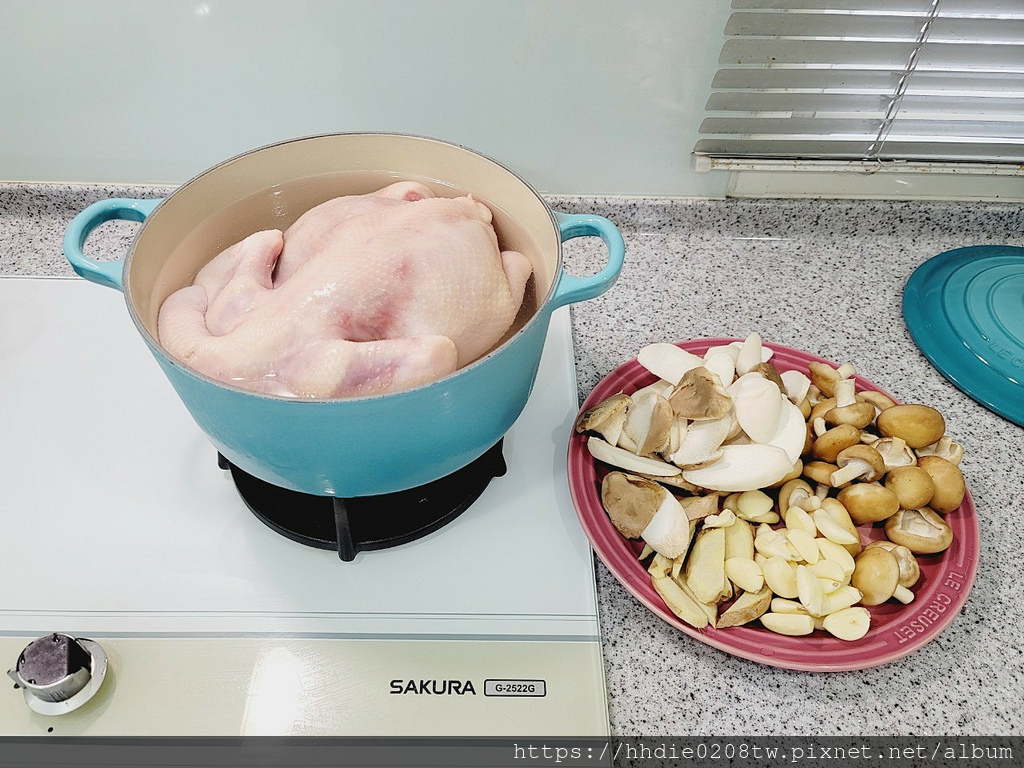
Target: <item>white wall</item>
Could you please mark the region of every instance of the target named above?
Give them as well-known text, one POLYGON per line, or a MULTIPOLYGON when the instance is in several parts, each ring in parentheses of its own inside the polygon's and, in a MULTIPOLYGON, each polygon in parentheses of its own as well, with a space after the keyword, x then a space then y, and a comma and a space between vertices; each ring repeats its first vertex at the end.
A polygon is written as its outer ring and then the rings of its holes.
POLYGON ((723 196, 728 179, 724 172, 693 174, 689 159, 721 45, 729 0, 191 0, 0 0, 0 181, 47 181, 180 183, 225 158, 265 143, 316 133, 363 130, 409 132, 458 142, 498 159, 548 193, 723 196))

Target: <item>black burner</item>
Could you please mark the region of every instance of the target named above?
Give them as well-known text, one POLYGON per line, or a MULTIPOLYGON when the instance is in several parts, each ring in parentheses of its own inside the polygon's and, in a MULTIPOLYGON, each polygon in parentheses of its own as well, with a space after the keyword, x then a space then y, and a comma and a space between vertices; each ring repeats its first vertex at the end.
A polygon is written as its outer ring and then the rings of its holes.
POLYGON ((297 542, 322 549, 336 550, 343 561, 352 561, 358 552, 383 549, 413 541, 441 528, 456 518, 477 499, 492 479, 505 475, 506 467, 500 442, 473 462, 445 477, 414 489, 388 494, 347 499, 311 495, 279 487, 248 474, 218 454, 219 467, 230 471, 241 498, 256 517, 277 532, 297 542))

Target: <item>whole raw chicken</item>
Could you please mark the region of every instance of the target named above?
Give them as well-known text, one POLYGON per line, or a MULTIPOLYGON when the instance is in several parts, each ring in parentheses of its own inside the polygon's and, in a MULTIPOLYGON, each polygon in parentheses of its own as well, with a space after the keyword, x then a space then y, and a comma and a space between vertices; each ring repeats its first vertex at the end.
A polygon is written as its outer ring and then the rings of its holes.
POLYGON ((260 231, 223 251, 199 271, 193 284, 172 294, 160 308, 158 338, 167 351, 202 374, 255 391, 277 395, 324 398, 359 396, 403 390, 443 377, 487 352, 509 329, 519 309, 532 268, 529 259, 515 251, 500 252, 488 207, 469 196, 441 199, 420 183, 400 182, 368 195, 338 197, 309 210, 285 231, 260 231))

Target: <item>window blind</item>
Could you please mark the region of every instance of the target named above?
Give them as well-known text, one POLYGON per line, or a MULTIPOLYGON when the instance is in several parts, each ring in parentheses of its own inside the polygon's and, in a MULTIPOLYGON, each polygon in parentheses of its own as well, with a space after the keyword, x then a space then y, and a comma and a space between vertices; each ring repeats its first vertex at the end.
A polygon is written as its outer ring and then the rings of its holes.
POLYGON ((1024 0, 733 0, 724 44, 694 154, 698 168, 735 167, 735 161, 834 161, 991 164, 1006 172, 1024 171, 1024 0))

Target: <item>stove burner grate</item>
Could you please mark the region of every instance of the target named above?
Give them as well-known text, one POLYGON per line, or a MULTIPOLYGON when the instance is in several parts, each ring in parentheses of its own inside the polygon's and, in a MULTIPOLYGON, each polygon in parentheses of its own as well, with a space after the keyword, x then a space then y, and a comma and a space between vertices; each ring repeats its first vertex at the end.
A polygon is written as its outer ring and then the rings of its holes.
POLYGON ((323 497, 285 489, 248 474, 218 454, 220 469, 229 470, 241 498, 256 517, 276 532, 294 541, 317 548, 337 551, 341 560, 351 562, 358 552, 386 549, 413 541, 436 531, 454 520, 480 496, 491 480, 507 473, 500 441, 478 459, 445 477, 416 488, 383 495, 351 498, 323 497))

